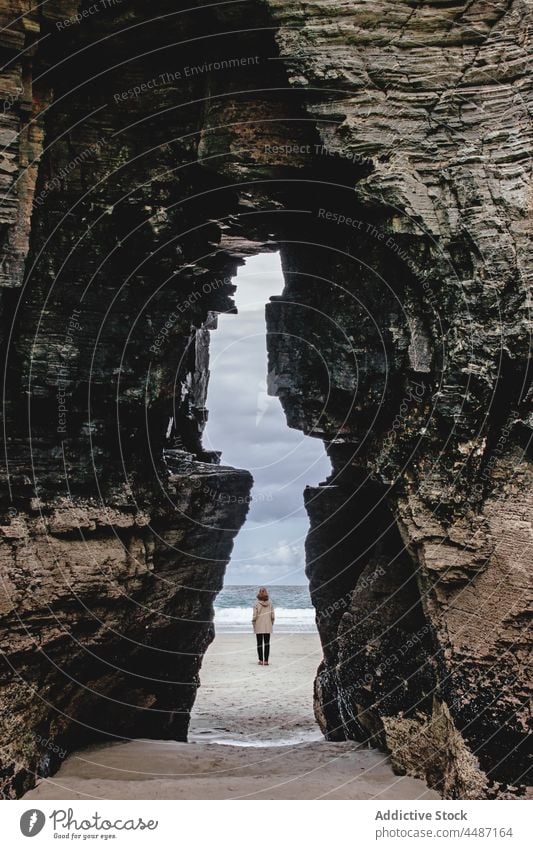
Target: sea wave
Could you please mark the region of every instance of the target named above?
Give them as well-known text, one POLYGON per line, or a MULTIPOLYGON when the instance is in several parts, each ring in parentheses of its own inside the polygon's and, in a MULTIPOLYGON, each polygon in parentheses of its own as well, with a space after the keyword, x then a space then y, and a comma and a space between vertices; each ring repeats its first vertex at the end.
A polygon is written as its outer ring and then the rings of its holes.
POLYGON ((214 729, 209 729, 198 731, 191 731, 188 735, 188 743, 208 743, 250 748, 285 747, 319 742, 325 739, 318 729, 309 730, 305 729, 297 730, 284 736, 278 736, 270 729, 266 732, 269 736, 264 738, 259 735, 221 731, 214 729))
MULTIPOLYGON (((277 607, 275 611, 275 631, 283 633, 316 633, 315 616, 314 608, 291 608, 277 607)), ((251 632, 252 607, 215 607, 215 627, 218 632, 251 632)))

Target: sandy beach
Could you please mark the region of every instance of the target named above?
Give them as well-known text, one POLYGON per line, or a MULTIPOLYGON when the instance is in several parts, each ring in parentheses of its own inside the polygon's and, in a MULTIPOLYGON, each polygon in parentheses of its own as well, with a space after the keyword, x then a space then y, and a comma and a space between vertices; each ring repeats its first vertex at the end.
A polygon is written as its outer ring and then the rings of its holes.
POLYGON ((440 797, 421 781, 394 775, 387 757, 382 753, 351 742, 331 743, 324 741, 314 720, 312 706, 312 682, 321 654, 318 636, 314 634, 280 634, 273 637, 271 665, 259 668, 255 654, 253 635, 219 634, 205 657, 201 673, 202 683, 193 712, 189 743, 149 740, 97 745, 71 755, 52 778, 40 780, 35 788, 26 795, 27 799, 360 799, 428 799, 440 797))

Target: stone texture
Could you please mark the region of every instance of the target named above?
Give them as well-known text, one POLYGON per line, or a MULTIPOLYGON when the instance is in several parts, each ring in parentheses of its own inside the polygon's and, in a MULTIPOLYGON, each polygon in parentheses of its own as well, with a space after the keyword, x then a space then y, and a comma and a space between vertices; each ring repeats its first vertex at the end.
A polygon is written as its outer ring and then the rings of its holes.
POLYGON ((371 170, 354 182, 354 199, 329 210, 358 220, 344 229, 332 216, 317 237, 354 258, 304 259, 306 270, 328 281, 321 292, 298 292, 296 278, 288 277, 284 299, 306 305, 271 304, 269 327, 309 339, 308 308, 318 306, 335 331, 318 347, 327 364, 327 388, 318 368, 291 365, 291 344, 272 335, 272 369, 279 373, 279 393, 292 424, 308 430, 319 412, 335 470, 330 485, 307 502, 313 528, 308 541, 308 570, 325 647, 325 660, 317 681, 317 717, 328 735, 375 739, 390 750, 398 768, 419 768, 444 795, 465 797, 507 792, 508 786, 532 781, 527 746, 531 699, 530 640, 525 626, 531 611, 531 478, 528 379, 530 248, 528 241, 528 172, 531 153, 531 81, 527 74, 526 33, 530 7, 522 2, 426 3, 316 2, 299 7, 275 0, 269 4, 280 27, 276 37, 293 85, 301 90, 326 150, 371 170), (358 524, 376 520, 375 542, 361 557, 358 524), (339 549, 339 521, 356 550, 339 549), (410 757, 405 738, 415 740, 410 757))
MULTIPOLYGON (((227 251, 212 255, 222 231, 191 210, 191 193, 212 181, 198 173, 195 141, 178 141, 200 125, 197 107, 139 129, 144 107, 136 96, 116 103, 113 94, 175 66, 168 58, 107 72, 142 46, 165 41, 165 30, 146 24, 142 35, 126 26, 144 18, 131 9, 108 8, 81 24, 62 25, 79 11, 77 2, 50 3, 30 14, 24 4, 0 4, 11 27, 2 31, 3 58, 8 62, 2 132, 10 133, 6 150, 2 295, 4 354, 10 386, 5 398, 6 465, 3 471, 0 543, 2 578, 1 623, 2 789, 5 796, 20 795, 40 776, 53 773, 65 753, 97 737, 153 736, 185 740, 202 657, 213 636, 213 600, 221 586, 233 539, 246 516, 252 479, 248 472, 220 467, 218 454, 203 451, 201 435, 207 415, 208 345, 214 310, 231 308, 236 259, 227 251)), ((165 85, 158 105, 174 104, 174 86, 165 85)), ((202 92, 205 78, 186 84, 189 99, 202 92)), ((193 24, 182 21, 173 33, 192 31, 193 24)))
POLYGON ((4 793, 18 795, 57 764, 43 738, 68 751, 95 735, 184 737, 203 652, 212 634, 212 600, 220 586, 234 535, 244 520, 251 479, 245 471, 224 469, 201 445, 208 374, 208 339, 217 311, 233 308, 231 278, 247 254, 280 248, 286 287, 267 309, 270 390, 280 397, 290 425, 324 440, 334 468, 327 486, 305 490, 311 528, 307 543, 307 569, 325 654, 316 682, 316 717, 329 738, 367 739, 390 750, 396 770, 417 772, 448 797, 516 794, 528 779, 530 546, 531 414, 528 377, 530 247, 527 241, 530 82, 525 72, 528 7, 524 2, 387 3, 315 0, 302 6, 278 0, 223 6, 125 2, 66 26, 83 5, 64 0, 29 11, 26 3, 1 1, 2 97, 2 334, 7 377, 4 408, 6 449, 2 503, 2 708, 9 747, 3 754, 4 793))

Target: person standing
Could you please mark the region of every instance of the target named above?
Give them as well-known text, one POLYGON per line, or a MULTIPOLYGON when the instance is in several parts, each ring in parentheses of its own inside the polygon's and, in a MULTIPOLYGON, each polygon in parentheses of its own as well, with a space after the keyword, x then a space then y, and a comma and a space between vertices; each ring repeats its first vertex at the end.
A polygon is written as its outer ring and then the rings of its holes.
POLYGON ((268 592, 265 587, 261 587, 257 594, 257 601, 253 609, 253 614, 252 623, 257 641, 258 665, 269 665, 270 643, 270 636, 273 630, 273 625, 275 618, 274 606, 270 600, 268 592))

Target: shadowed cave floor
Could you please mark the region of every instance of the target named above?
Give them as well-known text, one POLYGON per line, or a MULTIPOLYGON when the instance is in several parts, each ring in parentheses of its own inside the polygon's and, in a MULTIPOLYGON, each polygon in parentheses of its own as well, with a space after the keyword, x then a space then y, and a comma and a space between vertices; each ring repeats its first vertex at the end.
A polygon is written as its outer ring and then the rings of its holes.
POLYGON ((312 634, 278 635, 273 639, 272 665, 267 668, 258 668, 254 652, 253 635, 218 635, 205 658, 201 673, 202 683, 193 712, 189 744, 160 740, 138 740, 93 746, 70 756, 55 777, 41 780, 24 798, 33 799, 318 799, 435 799, 439 796, 419 780, 394 775, 387 755, 352 742, 330 743, 321 739, 312 713, 312 682, 321 654, 318 636, 312 634))

